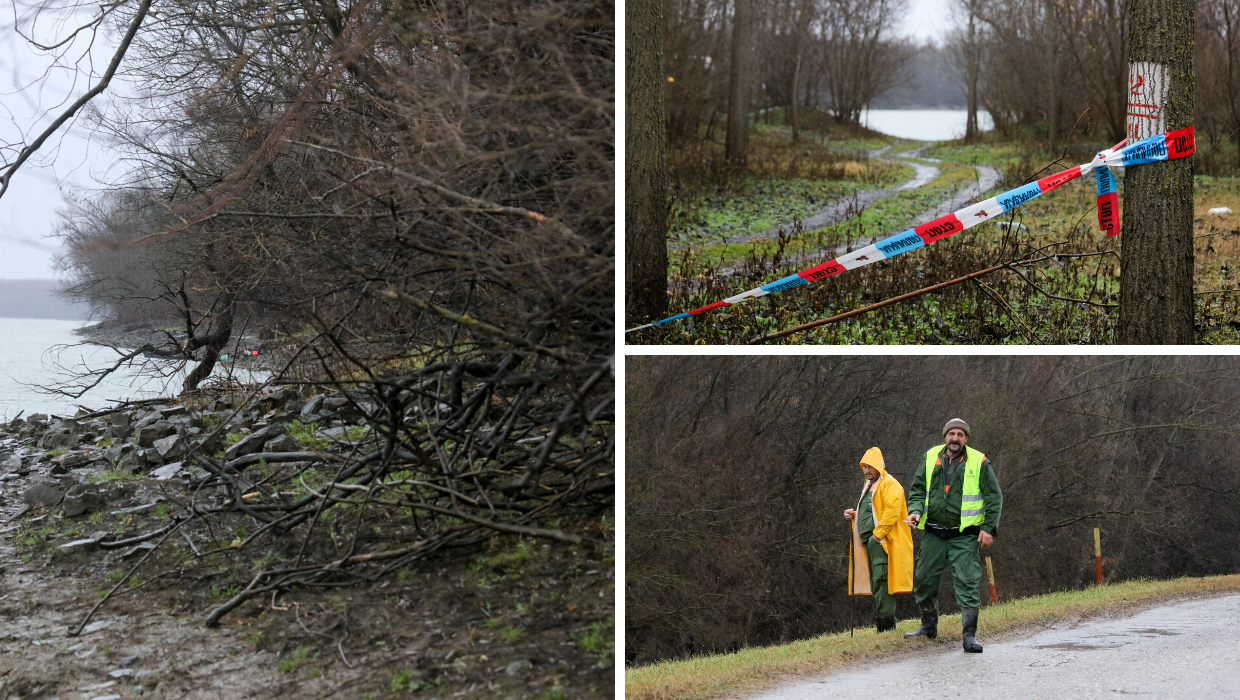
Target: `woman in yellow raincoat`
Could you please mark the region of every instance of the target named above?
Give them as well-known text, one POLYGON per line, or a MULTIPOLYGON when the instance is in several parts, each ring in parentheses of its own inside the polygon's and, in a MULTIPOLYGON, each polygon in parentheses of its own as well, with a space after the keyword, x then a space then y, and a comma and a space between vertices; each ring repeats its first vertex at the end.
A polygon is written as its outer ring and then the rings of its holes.
POLYGON ((895 628, 895 594, 912 592, 913 579, 913 545, 904 490, 897 480, 886 472, 884 460, 880 449, 874 446, 866 452, 860 463, 867 480, 856 509, 847 509, 843 514, 852 524, 852 543, 849 562, 849 595, 873 595, 876 612, 876 626, 879 633, 895 628))

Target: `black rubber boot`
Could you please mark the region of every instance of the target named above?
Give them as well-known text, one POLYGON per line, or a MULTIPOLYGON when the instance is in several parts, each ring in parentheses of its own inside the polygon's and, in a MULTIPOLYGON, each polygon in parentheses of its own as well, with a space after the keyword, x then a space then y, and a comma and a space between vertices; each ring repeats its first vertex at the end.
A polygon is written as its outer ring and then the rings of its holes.
POLYGON ((924 636, 929 639, 933 639, 937 637, 937 631, 938 613, 936 603, 929 606, 921 606, 921 626, 913 632, 904 634, 905 639, 918 636, 924 636))
POLYGON ((962 618, 963 642, 963 648, 965 652, 976 653, 983 653, 983 647, 977 643, 975 636, 978 622, 979 608, 961 608, 962 618))
POLYGON ((876 623, 877 633, 881 633, 895 629, 896 625, 896 621, 894 616, 888 617, 879 616, 876 623))

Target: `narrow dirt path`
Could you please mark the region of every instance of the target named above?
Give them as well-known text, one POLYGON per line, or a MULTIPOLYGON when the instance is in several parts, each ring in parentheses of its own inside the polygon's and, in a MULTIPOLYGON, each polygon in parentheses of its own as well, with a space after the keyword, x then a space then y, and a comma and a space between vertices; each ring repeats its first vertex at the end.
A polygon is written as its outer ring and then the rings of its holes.
POLYGON ((983 688, 986 698, 1003 699, 1111 698, 1132 695, 1154 698, 1194 698, 1206 700, 1236 697, 1235 676, 1223 670, 1240 665, 1240 648, 1234 642, 1240 632, 1240 596, 1232 595, 1207 599, 1198 599, 1148 609, 1134 615, 1079 623, 1065 622, 1020 640, 986 643, 983 654, 963 654, 958 639, 911 642, 936 649, 901 661, 866 665, 848 671, 797 682, 751 697, 762 700, 795 700, 830 697, 969 697, 983 688))
MULTIPOLYGON (((936 166, 915 162, 909 159, 920 159, 921 152, 931 144, 926 143, 911 151, 895 156, 906 162, 915 172, 914 177, 896 187, 874 190, 856 190, 849 196, 842 197, 828 205, 815 214, 802 218, 802 227, 804 231, 811 231, 848 220, 865 208, 874 203, 900 192, 925 186, 938 177, 940 170, 936 166)), ((778 235, 779 227, 762 231, 737 235, 726 240, 727 244, 739 243, 760 238, 772 238, 778 235)), ((892 146, 887 146, 873 151, 868 154, 871 159, 892 161, 885 156, 892 146)))

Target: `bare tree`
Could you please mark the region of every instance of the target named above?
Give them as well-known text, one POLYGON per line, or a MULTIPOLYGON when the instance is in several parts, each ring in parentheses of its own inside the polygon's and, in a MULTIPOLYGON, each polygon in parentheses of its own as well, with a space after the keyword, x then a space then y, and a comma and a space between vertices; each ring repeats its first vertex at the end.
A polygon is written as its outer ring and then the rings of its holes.
POLYGON ((903 15, 905 6, 902 0, 828 0, 822 14, 821 31, 817 41, 819 53, 815 68, 819 71, 832 113, 838 121, 856 124, 860 122, 861 113, 875 97, 902 80, 902 68, 912 55, 907 46, 889 40, 899 17, 903 15))

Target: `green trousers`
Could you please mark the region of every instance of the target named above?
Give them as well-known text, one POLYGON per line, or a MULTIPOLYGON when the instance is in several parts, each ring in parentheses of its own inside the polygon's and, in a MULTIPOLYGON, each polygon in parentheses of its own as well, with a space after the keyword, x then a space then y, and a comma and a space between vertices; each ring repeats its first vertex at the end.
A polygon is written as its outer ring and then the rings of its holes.
POLYGON ((887 572, 888 568, 888 560, 887 555, 881 544, 869 539, 866 544, 866 550, 869 561, 871 590, 877 616, 882 617, 895 617, 896 603, 894 596, 888 592, 887 572))
POLYGON ((979 556, 980 546, 975 536, 963 535, 950 539, 944 539, 926 532, 921 538, 921 545, 914 566, 914 594, 916 602, 922 606, 931 605, 938 597, 941 577, 946 564, 950 561, 956 601, 961 608, 979 608, 981 601, 978 589, 982 573, 982 566, 979 556))

